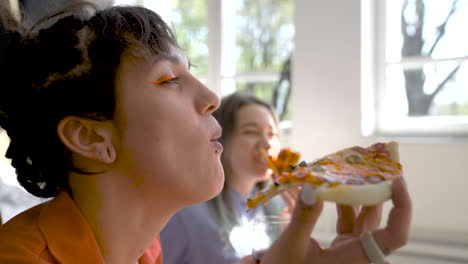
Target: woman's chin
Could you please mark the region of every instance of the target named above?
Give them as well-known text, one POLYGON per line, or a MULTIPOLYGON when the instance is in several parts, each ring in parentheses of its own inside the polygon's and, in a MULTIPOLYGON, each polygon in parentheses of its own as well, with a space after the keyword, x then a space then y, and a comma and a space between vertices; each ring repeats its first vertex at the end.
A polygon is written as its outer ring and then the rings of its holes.
POLYGON ((223 189, 225 180, 224 173, 225 172, 221 170, 218 174, 217 172, 217 177, 212 181, 212 185, 209 191, 205 192, 208 196, 209 197, 205 200, 209 200, 215 197, 219 194, 220 194, 223 189))
POLYGON ((220 194, 223 189, 225 180, 223 171, 220 171, 222 172, 216 174, 216 177, 211 178, 211 180, 207 181, 196 190, 196 195, 193 195, 193 196, 190 202, 193 204, 205 202, 215 197, 220 194))

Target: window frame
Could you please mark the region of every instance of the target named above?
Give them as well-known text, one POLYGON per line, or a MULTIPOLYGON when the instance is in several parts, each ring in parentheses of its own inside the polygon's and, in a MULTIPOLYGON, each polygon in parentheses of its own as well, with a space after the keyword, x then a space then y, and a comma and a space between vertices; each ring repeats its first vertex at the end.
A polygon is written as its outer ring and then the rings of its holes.
POLYGON ((404 68, 402 69, 423 67, 426 63, 436 64, 446 62, 460 61, 468 62, 468 56, 452 58, 436 59, 425 57, 403 57, 398 61, 386 61, 386 0, 363 0, 362 3, 362 41, 362 54, 363 59, 362 71, 363 84, 362 91, 362 132, 364 136, 376 135, 386 137, 420 137, 443 138, 459 138, 468 139, 468 116, 449 116, 398 117, 393 122, 386 119, 384 112, 382 108, 383 104, 387 78, 386 73, 387 67, 396 65, 404 68))
MULTIPOLYGON (((228 0, 206 0, 208 11, 207 21, 208 37, 207 41, 208 53, 208 68, 206 76, 198 76, 199 79, 220 96, 228 95, 235 90, 231 87, 225 87, 223 84, 227 82, 251 82, 260 83, 277 82, 280 78, 281 71, 263 72, 248 72, 238 73, 228 69, 227 65, 234 63, 227 60, 227 56, 231 51, 226 43, 228 37, 222 32, 227 32, 226 28, 230 23, 225 22, 223 18, 235 15, 236 10, 231 6, 234 1, 228 0)), ((145 6, 145 2, 154 0, 135 0, 137 4, 145 6)))

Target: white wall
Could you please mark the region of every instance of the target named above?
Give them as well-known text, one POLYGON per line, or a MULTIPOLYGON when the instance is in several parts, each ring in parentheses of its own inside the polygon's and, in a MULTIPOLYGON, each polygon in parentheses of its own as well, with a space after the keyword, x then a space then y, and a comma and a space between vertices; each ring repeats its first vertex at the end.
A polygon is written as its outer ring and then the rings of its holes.
MULTIPOLYGON (((374 142, 388 139, 361 136, 361 31, 361 0, 296 0, 296 13, 295 17, 296 29, 295 50, 292 75, 294 87, 292 98, 292 117, 294 124, 291 140, 293 148, 303 153, 303 157, 310 160, 341 148, 356 145, 366 145, 374 142)), ((430 139, 406 140, 400 141, 401 160, 405 170, 405 176, 414 202, 413 237, 444 233, 450 239, 468 242, 468 197, 467 193, 468 181, 468 139, 453 141, 441 141, 435 142, 430 139)), ((322 220, 322 226, 333 227, 334 223, 323 223, 332 220, 335 208, 328 208, 322 220)))

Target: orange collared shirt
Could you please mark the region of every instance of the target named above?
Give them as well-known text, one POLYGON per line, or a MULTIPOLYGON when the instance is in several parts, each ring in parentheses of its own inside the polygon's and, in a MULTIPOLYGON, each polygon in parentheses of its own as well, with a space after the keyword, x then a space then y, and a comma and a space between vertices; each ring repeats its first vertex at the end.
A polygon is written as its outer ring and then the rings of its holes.
MULTIPOLYGON (((18 215, 0 227, 0 264, 105 264, 105 263, 93 233, 89 225, 74 202, 65 191, 61 191, 53 200, 32 208, 18 215)), ((139 264, 162 264, 162 255, 160 241, 158 237, 139 260, 139 264)))

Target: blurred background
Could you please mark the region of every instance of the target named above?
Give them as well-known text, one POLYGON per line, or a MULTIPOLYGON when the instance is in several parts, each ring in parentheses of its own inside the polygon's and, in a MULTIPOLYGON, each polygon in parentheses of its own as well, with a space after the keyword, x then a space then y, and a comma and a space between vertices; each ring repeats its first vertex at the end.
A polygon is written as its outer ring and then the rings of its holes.
MULTIPOLYGON (((304 159, 311 160, 342 148, 354 145, 369 145, 375 142, 394 140, 400 143, 401 161, 414 203, 414 212, 410 244, 388 258, 394 263, 468 263, 468 106, 468 36, 468 0, 210 0, 118 0, 112 1, 95 1, 105 5, 136 4, 145 6, 157 12, 175 29, 179 42, 194 66, 193 73, 220 96, 241 90, 258 96, 272 103, 276 108, 281 120, 281 139, 284 145, 302 153, 304 159)), ((23 18, 32 23, 70 0, 0 0, 15 10, 23 10, 23 18)), ((313 235, 326 245, 334 236, 336 214, 334 206, 328 203, 313 235)), ((18 187, 9 160, 0 160, 0 178, 8 185, 18 187)), ((9 139, 2 133, 1 144, 4 153, 9 139)))

